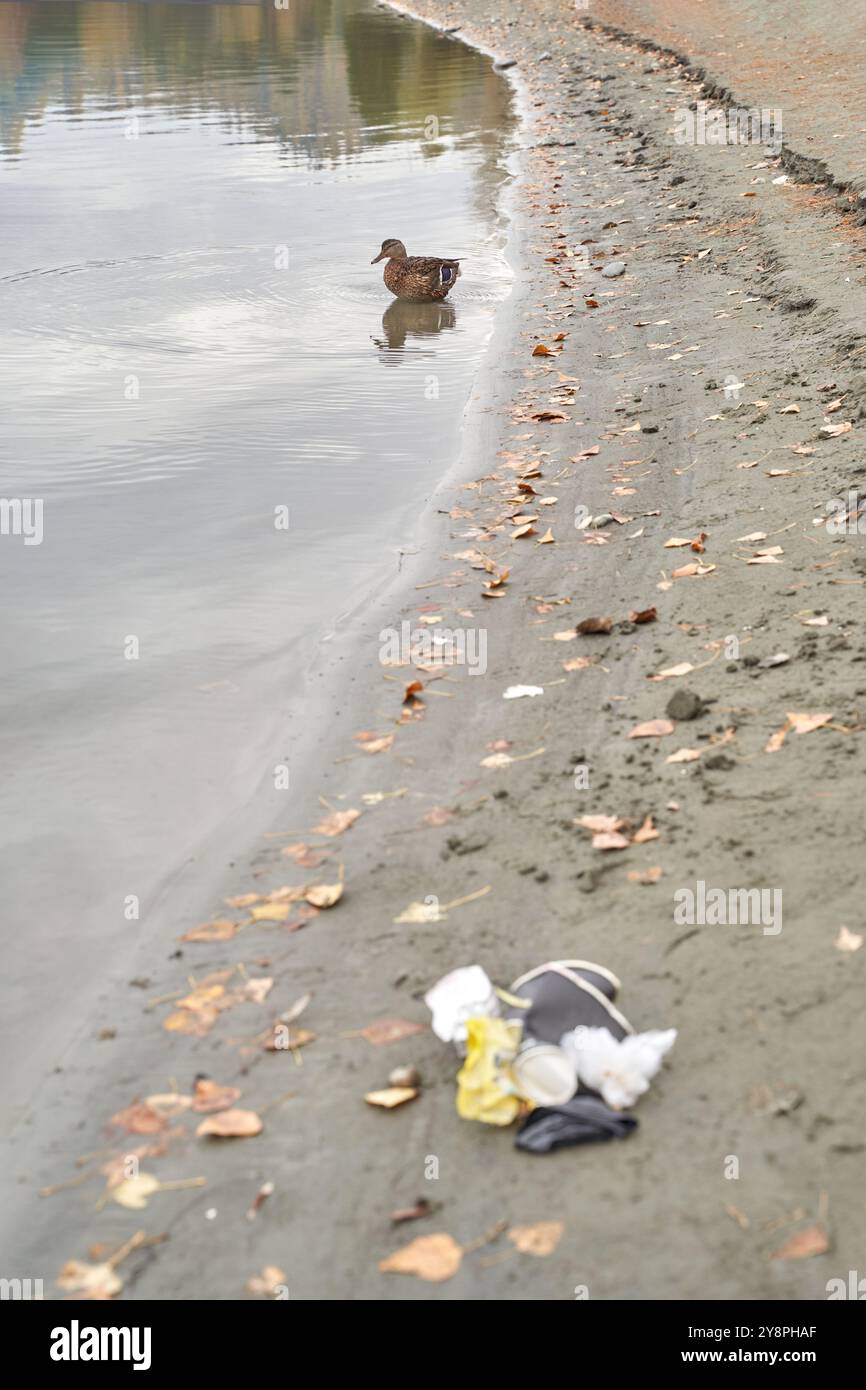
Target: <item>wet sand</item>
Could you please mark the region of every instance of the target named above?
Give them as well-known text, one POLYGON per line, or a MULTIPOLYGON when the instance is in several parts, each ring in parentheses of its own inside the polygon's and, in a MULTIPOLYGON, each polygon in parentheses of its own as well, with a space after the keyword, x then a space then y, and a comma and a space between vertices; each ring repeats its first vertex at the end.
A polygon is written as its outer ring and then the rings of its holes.
POLYGON ((753 146, 677 146, 671 116, 703 94, 676 66, 577 25, 558 3, 499 7, 512 24, 488 25, 486 4, 419 2, 422 13, 518 64, 528 122, 511 198, 514 293, 503 310, 466 416, 461 458, 433 497, 401 572, 335 641, 308 683, 304 772, 291 810, 248 855, 239 838, 204 900, 188 892, 158 944, 139 953, 136 984, 106 990, 99 1018, 117 1027, 116 1041, 81 1040, 43 1091, 4 1168, 16 1183, 18 1214, 6 1246, 32 1275, 51 1273, 98 1241, 113 1249, 138 1228, 170 1239, 129 1258, 125 1297, 235 1299, 263 1264, 280 1266, 293 1299, 573 1299, 584 1285, 591 1299, 814 1299, 862 1258, 862 951, 838 948, 861 931, 858 828, 862 815, 863 537, 827 529, 828 507, 863 476, 857 444, 866 405, 863 234, 823 187, 772 183, 782 168, 753 146), (622 1007, 636 1027, 680 1029, 670 1061, 636 1111, 641 1126, 630 1140, 533 1157, 514 1150, 510 1133, 458 1120, 454 1107, 455 1057, 428 1032, 378 1047, 357 1033, 376 1018, 429 1021, 420 996, 446 970, 478 960, 500 984, 545 959, 575 955, 605 964, 623 979, 622 1007), (241 1104, 265 1114, 262 1135, 228 1142, 195 1140, 189 1114, 146 1166, 165 1180, 204 1174, 207 1188, 154 1196, 146 1213, 94 1208, 102 1178, 39 1200, 38 1188, 81 1175, 74 1160, 105 1142, 111 1156, 129 1151, 105 1122, 137 1097, 190 1087, 197 1071, 242 1089, 241 1104), (422 708, 402 703, 415 669, 381 666, 381 631, 427 618, 487 633, 487 673, 452 666, 440 680, 420 671, 422 708), (344 896, 309 921, 244 926, 230 942, 177 942, 196 922, 226 914, 225 897, 339 879, 344 896), (676 894, 697 884, 783 892, 783 929, 676 922, 676 894), (264 1003, 238 1003, 198 1039, 163 1027, 192 978, 230 969, 221 987, 243 990, 247 976, 274 979, 264 1003), (473 1248, 454 1277, 440 1285, 380 1272, 378 1262, 415 1236, 440 1230, 473 1248), (574 821, 601 813, 654 824, 659 838, 605 854, 574 821), (298 1022, 317 1036, 295 1054, 264 1051, 261 1033, 306 992, 314 996, 298 1022), (420 1099, 389 1114, 362 1101, 401 1062, 420 1067, 420 1099), (562 1239, 546 1259, 516 1253, 502 1226, 562 1221, 562 1239), (636 725, 660 718, 678 687, 697 694, 701 711, 660 738, 629 738, 636 725), (531 472, 536 534, 512 539, 516 478, 531 472), (807 1259, 774 1258, 794 1234, 820 1225, 828 1251, 807 1259), (475 550, 509 573, 503 599, 485 599, 475 550), (334 841, 316 831, 323 804, 362 815, 334 841), (411 901, 458 905, 439 922, 395 923, 411 901), (433 1217, 393 1230, 389 1213, 423 1196, 436 1206, 433 1217), (831 715, 821 728, 771 743, 793 712, 831 715), (302 840, 328 857, 308 871, 280 851, 302 840), (573 637, 575 623, 594 614, 616 620, 608 636, 573 637), (263 1182, 276 1186, 254 1222, 245 1213, 263 1182), (502 701, 507 687, 541 685, 539 698, 502 701), (394 741, 379 752, 362 752, 360 731, 394 741), (628 613, 654 606, 657 621, 634 625, 628 613), (593 529, 574 526, 586 514, 613 519, 593 529), (620 259, 626 272, 608 280, 599 268, 620 259), (563 335, 554 359, 531 353, 563 335), (824 418, 853 428, 822 438, 824 418), (514 763, 484 766, 504 744, 514 763), (664 545, 705 534, 699 550, 664 545), (688 674, 650 680, 688 662, 688 674))

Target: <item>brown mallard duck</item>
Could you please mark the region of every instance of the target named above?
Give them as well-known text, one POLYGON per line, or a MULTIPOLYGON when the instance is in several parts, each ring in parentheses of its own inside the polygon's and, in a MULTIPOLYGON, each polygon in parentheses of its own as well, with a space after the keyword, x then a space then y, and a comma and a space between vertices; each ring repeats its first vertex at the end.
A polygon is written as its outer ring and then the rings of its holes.
POLYGON ((408 256, 403 242, 392 238, 384 240, 379 254, 372 260, 371 264, 387 259, 383 277, 385 285, 398 298, 413 302, 433 302, 442 300, 446 297, 460 273, 459 260, 425 256, 408 256))

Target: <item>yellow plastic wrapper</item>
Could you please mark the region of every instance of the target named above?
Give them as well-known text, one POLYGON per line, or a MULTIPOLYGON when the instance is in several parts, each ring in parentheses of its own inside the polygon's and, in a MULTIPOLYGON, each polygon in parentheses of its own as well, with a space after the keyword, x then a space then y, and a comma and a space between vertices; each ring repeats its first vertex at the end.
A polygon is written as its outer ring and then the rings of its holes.
POLYGON ((510 1066, 521 1041, 522 1023, 518 1020, 505 1020, 493 1017, 479 1017, 467 1020, 467 1053, 463 1066, 458 1074, 457 1111, 462 1118, 503 1126, 512 1123, 521 1109, 521 1100, 509 1090, 510 1066))

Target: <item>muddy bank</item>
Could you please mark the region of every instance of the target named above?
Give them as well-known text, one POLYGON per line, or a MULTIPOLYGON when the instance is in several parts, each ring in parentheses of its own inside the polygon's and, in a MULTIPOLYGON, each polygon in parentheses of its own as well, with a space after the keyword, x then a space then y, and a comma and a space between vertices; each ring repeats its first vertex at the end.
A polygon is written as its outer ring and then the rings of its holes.
POLYGON ((397 584, 355 617, 351 638, 309 683, 318 721, 305 746, 311 774, 258 852, 237 854, 197 916, 186 902, 160 955, 109 1001, 124 1043, 121 1062, 77 1048, 16 1142, 17 1258, 45 1277, 96 1242, 112 1250, 140 1228, 169 1239, 133 1252, 123 1269, 128 1297, 235 1299, 263 1265, 278 1266, 293 1299, 572 1299, 579 1285, 593 1298, 815 1298, 862 1258, 861 1019, 857 829, 862 808, 863 549, 855 526, 827 527, 862 476, 863 236, 821 189, 789 183, 760 147, 678 147, 669 129, 697 89, 675 66, 577 26, 558 4, 498 7, 513 22, 487 27, 485 5, 430 3, 418 8, 518 64, 530 115, 516 183, 510 256, 517 276, 471 403, 458 477, 433 499, 423 543, 397 584), (421 994, 447 969, 477 960, 502 984, 546 957, 597 959, 623 979, 622 1009, 637 1027, 681 1030, 669 1063, 636 1111, 641 1127, 628 1141, 534 1157, 515 1151, 510 1134, 459 1120, 454 1110, 454 1057, 427 1031, 378 1045, 359 1032, 376 1019, 428 1024, 421 994), (126 1139, 104 1123, 138 1097, 190 1089, 197 1071, 242 1091, 238 1103, 263 1115, 260 1135, 221 1142, 193 1137, 200 1116, 179 1111, 155 1136, 126 1139), (486 671, 382 666, 382 631, 403 625, 485 632, 486 671), (106 1166, 137 1146, 162 1180, 206 1176, 205 1188, 155 1194, 145 1212, 96 1206, 106 1166), (676 920, 677 895, 706 887, 781 894, 781 916, 732 924, 676 920), (439 1285, 381 1272, 378 1263, 414 1236, 440 1231, 467 1249, 458 1273, 439 1285), (314 915, 299 901, 271 923, 223 900, 339 882, 343 896, 314 915), (362 1101, 401 1062, 420 1068, 421 1097, 388 1114, 362 1101), (599 814, 654 828, 657 838, 605 852, 576 821, 599 814), (518 1252, 504 1230, 542 1220, 563 1223, 557 1247, 543 1259, 518 1252), (308 992, 314 996, 295 1023, 316 1036, 287 1054, 263 1047, 274 1022, 308 992), (205 916, 240 924, 226 940, 177 941, 205 916), (778 1258, 792 1238, 817 1226, 827 1251, 805 1259, 778 1258), (389 1214, 425 1197, 431 1217, 394 1230, 389 1214), (434 898, 442 920, 396 922, 410 904, 434 898), (610 632, 577 636, 575 624, 590 616, 611 618, 610 632), (275 1184, 253 1221, 245 1215, 262 1183, 275 1184), (513 685, 542 687, 536 698, 502 700, 513 685), (500 599, 484 598, 485 585, 508 569, 500 599), (336 838, 328 816, 360 811, 336 838), (78 1185, 39 1200, 38 1188, 72 1179, 78 1185), (168 1022, 190 1012, 199 1037, 168 1022), (630 737, 647 721, 662 721, 654 737, 630 737))

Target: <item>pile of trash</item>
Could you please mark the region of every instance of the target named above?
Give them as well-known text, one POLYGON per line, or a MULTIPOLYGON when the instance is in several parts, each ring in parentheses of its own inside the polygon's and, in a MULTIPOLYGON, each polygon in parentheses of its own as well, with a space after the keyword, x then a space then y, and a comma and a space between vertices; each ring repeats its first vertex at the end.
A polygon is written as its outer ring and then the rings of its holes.
POLYGON ((523 1117, 515 1142, 516 1147, 540 1154, 564 1145, 626 1137, 637 1127, 637 1119, 626 1113, 646 1091, 676 1039, 676 1029, 637 1034, 613 1003, 621 986, 617 977, 603 966, 580 960, 547 962, 516 979, 507 991, 496 987, 479 964, 456 969, 438 981, 425 995, 435 1035, 456 1047, 464 1062, 457 1076, 457 1111, 464 1118, 504 1127, 523 1117))

